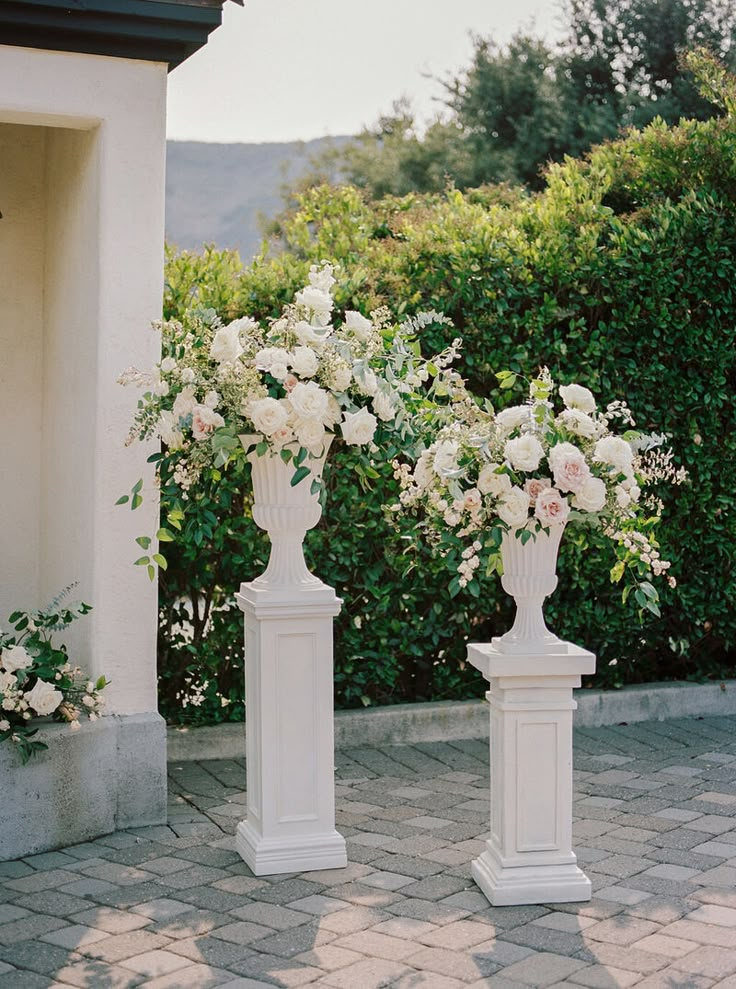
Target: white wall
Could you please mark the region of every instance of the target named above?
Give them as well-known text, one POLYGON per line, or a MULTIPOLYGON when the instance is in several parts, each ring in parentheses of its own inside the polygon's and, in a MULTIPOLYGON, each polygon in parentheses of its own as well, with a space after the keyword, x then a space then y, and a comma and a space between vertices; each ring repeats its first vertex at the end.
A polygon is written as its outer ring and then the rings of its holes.
POLYGON ((70 640, 81 663, 112 680, 107 702, 117 714, 156 711, 156 589, 132 563, 138 554, 134 536, 156 531, 157 507, 142 446, 124 447, 136 395, 115 384, 119 372, 132 363, 145 368, 157 360, 158 340, 149 323, 160 315, 162 292, 166 65, 155 63, 0 46, 0 209, 8 218, 0 221, 0 411, 0 622, 12 606, 42 604, 66 583, 79 579, 79 595, 95 608, 70 640), (113 504, 143 474, 147 479, 147 503, 135 513, 113 504))

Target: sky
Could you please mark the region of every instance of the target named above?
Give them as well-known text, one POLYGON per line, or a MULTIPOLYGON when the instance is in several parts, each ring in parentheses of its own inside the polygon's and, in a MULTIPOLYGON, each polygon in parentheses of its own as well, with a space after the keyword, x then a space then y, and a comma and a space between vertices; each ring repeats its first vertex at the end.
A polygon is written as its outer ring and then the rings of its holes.
POLYGON ((409 97, 419 120, 427 120, 441 108, 436 99, 442 95, 442 86, 426 76, 443 77, 454 75, 469 65, 473 49, 471 33, 506 43, 518 28, 552 39, 560 27, 557 0, 335 0, 245 0, 245 7, 225 2, 223 24, 211 35, 208 44, 169 75, 168 135, 171 139, 229 143, 253 143, 304 140, 331 135, 353 134, 374 123, 401 96, 409 97))

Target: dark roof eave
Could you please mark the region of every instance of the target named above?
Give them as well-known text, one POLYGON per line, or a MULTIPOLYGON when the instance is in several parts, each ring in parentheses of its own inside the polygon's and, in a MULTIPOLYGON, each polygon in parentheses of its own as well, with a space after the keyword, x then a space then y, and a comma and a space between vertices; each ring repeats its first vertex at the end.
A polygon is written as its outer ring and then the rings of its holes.
POLYGON ((51 50, 71 51, 164 62, 172 69, 206 44, 209 34, 221 24, 223 0, 60 0, 4 0, 0 4, 0 44, 51 50))

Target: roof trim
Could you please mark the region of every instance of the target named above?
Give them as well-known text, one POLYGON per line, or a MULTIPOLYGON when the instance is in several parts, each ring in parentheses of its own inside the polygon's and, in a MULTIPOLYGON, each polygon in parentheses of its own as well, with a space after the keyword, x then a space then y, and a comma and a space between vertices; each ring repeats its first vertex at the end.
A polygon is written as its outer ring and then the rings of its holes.
POLYGON ((209 35, 222 22, 222 6, 225 0, 1 0, 0 5, 0 42, 4 45, 62 51, 71 51, 153 61, 167 62, 170 71, 206 44, 209 35))

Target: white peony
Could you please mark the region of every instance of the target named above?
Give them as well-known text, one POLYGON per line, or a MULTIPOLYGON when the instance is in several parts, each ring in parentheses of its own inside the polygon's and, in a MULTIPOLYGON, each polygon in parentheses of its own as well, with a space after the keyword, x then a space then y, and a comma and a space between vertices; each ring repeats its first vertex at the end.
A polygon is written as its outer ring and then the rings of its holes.
POLYGON ((521 488, 514 486, 500 500, 497 507, 498 516, 508 525, 513 528, 523 526, 528 518, 530 499, 528 494, 521 488))
POLYGON ((395 416, 396 410, 392 396, 383 391, 379 391, 373 396, 372 403, 373 410, 381 421, 391 421, 395 416))
POLYGON ((378 421, 366 408, 362 408, 356 413, 345 412, 341 428, 344 440, 349 445, 361 445, 369 443, 373 439, 378 421))
POLYGON ((32 690, 24 694, 24 698, 33 710, 40 716, 46 716, 52 714, 63 700, 63 694, 52 685, 38 678, 32 690))
POLYGON ((531 408, 528 404, 523 406, 513 406, 503 410, 496 415, 496 423, 506 432, 511 432, 523 424, 530 421, 531 408))
POLYGON ((4 668, 8 673, 14 673, 20 669, 25 669, 31 665, 33 661, 31 656, 27 652, 23 646, 18 645, 3 648, 0 658, 0 667, 4 668))
POLYGON ((575 492, 573 498, 573 506, 578 509, 588 512, 598 512, 603 508, 606 502, 607 493, 605 484, 601 479, 591 476, 580 489, 575 492))
POLYGON ((621 437, 609 436, 599 439, 595 446, 593 460, 612 466, 621 472, 628 475, 632 472, 633 451, 629 443, 621 437))
POLYGON ((549 487, 540 491, 536 499, 534 514, 544 527, 556 523, 565 523, 569 515, 569 504, 556 488, 549 487))
POLYGON ((373 328, 371 321, 356 311, 345 311, 345 327, 353 332, 362 342, 368 339, 373 328))
POLYGON ((557 487, 563 492, 581 490, 590 477, 590 470, 583 454, 577 447, 570 443, 563 442, 552 447, 548 454, 548 462, 553 474, 557 487))
POLYGON ((567 386, 561 386, 558 391, 567 409, 577 409, 584 413, 591 413, 595 411, 596 407, 595 399, 591 391, 584 387, 576 384, 572 384, 567 386))
POLYGON ((439 476, 443 476, 448 472, 452 472, 458 470, 457 456, 459 445, 457 441, 453 440, 441 440, 435 445, 433 460, 432 464, 434 472, 439 476))
POLYGON ((245 410, 257 431, 269 436, 286 425, 288 418, 288 411, 282 403, 270 396, 250 403, 245 410))
POLYGON ((294 373, 304 378, 312 377, 317 371, 319 367, 319 359, 312 348, 303 346, 297 346, 294 350, 290 363, 294 373))
POLYGON ((506 494, 512 487, 511 480, 506 473, 497 473, 496 471, 501 465, 494 463, 483 466, 479 474, 477 485, 480 492, 484 494, 490 494, 496 497, 506 494))
POLYGON ((298 420, 313 419, 323 423, 329 420, 328 409, 328 393, 311 380, 310 382, 300 382, 291 390, 288 400, 298 420))
POLYGON ((234 363, 243 352, 239 337, 239 327, 236 323, 232 323, 227 326, 220 328, 216 333, 211 345, 209 357, 219 363, 234 363))
POLYGON ((544 454, 544 450, 539 440, 534 435, 526 434, 507 442, 504 448, 504 455, 514 470, 529 471, 537 470, 544 454))

